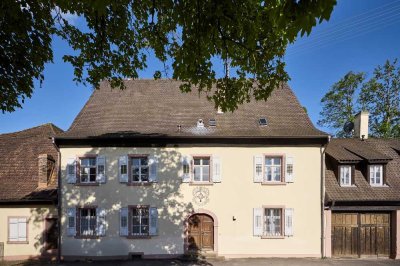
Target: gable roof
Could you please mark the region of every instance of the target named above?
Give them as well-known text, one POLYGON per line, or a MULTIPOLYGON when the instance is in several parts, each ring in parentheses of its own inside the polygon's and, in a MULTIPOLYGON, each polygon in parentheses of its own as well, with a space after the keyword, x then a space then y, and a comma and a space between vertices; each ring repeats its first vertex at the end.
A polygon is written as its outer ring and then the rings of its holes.
POLYGON ((356 158, 355 163, 355 187, 341 187, 335 174, 334 164, 327 157, 327 164, 325 180, 327 201, 354 201, 400 201, 400 154, 396 150, 400 148, 400 139, 382 139, 370 138, 364 141, 355 138, 353 139, 332 139, 326 150, 327 155, 340 163, 348 163, 356 158), (383 187, 371 187, 365 175, 367 165, 375 163, 387 163, 386 170, 386 180, 387 186, 383 187))
POLYGON ((212 102, 208 101, 204 93, 199 95, 196 89, 189 93, 182 93, 179 88, 181 82, 174 80, 163 79, 159 80, 125 80, 126 90, 112 89, 108 83, 103 81, 99 90, 95 90, 86 104, 76 118, 68 131, 56 138, 90 138, 97 137, 102 138, 113 137, 145 136, 194 137, 198 138, 217 137, 303 137, 328 138, 326 134, 316 129, 290 88, 286 84, 274 90, 270 98, 266 101, 252 101, 241 106, 233 113, 218 114, 212 102), (267 126, 259 126, 258 119, 264 116, 268 122, 267 126), (216 127, 208 127, 209 119, 216 119, 216 127), (201 118, 204 122, 205 128, 197 128, 197 122, 201 118))
POLYGON ((64 131, 52 124, 45 124, 36 127, 17 132, 5 134, 0 134, 0 201, 4 202, 11 201, 50 200, 56 198, 56 183, 51 184, 46 188, 38 188, 38 174, 39 170, 38 163, 38 156, 41 154, 50 154, 57 162, 58 154, 50 138, 64 131))

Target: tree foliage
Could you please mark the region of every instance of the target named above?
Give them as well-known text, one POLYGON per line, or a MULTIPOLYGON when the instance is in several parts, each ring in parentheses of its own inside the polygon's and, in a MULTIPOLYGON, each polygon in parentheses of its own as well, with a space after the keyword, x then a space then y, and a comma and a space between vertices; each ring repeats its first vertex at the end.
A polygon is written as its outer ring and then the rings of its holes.
POLYGON ((346 134, 343 130, 344 123, 347 121, 353 121, 356 114, 361 110, 370 112, 370 132, 372 136, 384 138, 400 137, 400 69, 397 65, 397 58, 392 62, 388 61, 382 66, 376 67, 371 78, 367 81, 364 81, 365 77, 364 73, 356 73, 350 72, 337 82, 332 87, 321 100, 322 108, 318 124, 335 130, 336 137, 350 137, 352 134, 346 134))
POLYGON ((362 72, 358 73, 348 72, 344 77, 334 84, 321 100, 322 106, 322 110, 320 113, 320 120, 318 121, 318 125, 328 127, 334 129, 336 137, 349 137, 351 134, 344 132, 343 125, 348 121, 353 121, 358 109, 356 105, 356 94, 365 78, 365 73, 362 72))
POLYGON ((34 79, 43 80, 43 71, 45 63, 52 61, 51 37, 55 35, 60 36, 75 50, 74 54, 64 55, 64 60, 72 64, 76 81, 91 84, 97 89, 101 80, 108 79, 113 87, 123 87, 122 78, 138 78, 139 72, 147 67, 148 54, 152 53, 167 67, 157 70, 154 74, 154 78, 171 77, 183 81, 181 91, 189 91, 194 86, 200 91, 205 91, 210 99, 223 109, 233 111, 240 104, 254 97, 258 100, 266 100, 274 88, 280 83, 289 79, 284 67, 283 57, 288 43, 293 42, 298 34, 309 34, 313 26, 329 18, 337 0, 294 0, 290 1, 274 0, 264 1, 248 0, 234 1, 167 0, 163 1, 149 0, 135 1, 131 0, 113 1, 61 0, 45 1, 23 0, 3 0, 1 4, 0 17, 0 110, 11 111, 20 106, 20 100, 31 96, 34 79), (221 77, 216 74, 215 59, 222 64, 227 61, 236 73, 230 77, 227 70, 221 77), (83 26, 72 25, 63 17, 63 13, 77 14, 84 22, 83 26), (217 84, 217 90, 211 90, 212 84, 217 84), (172 75, 168 75, 168 67, 172 67, 172 75))
POLYGON ((379 66, 374 70, 373 77, 363 85, 359 98, 359 102, 363 110, 368 110, 371 116, 370 123, 371 132, 374 136, 386 138, 395 137, 400 137, 400 68, 397 64, 398 60, 396 58, 392 63, 388 59, 383 66, 379 66))

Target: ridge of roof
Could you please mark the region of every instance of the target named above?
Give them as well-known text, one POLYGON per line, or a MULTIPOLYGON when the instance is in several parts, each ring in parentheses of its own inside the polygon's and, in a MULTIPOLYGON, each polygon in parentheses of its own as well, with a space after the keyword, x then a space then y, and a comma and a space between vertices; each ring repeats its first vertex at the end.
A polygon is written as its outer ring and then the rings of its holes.
POLYGON ((200 117, 205 121, 212 118, 217 119, 217 127, 213 130, 206 133, 210 136, 221 137, 230 137, 245 136, 249 137, 288 136, 307 137, 329 135, 317 129, 313 124, 294 93, 286 83, 281 85, 273 91, 267 101, 251 101, 251 103, 245 103, 232 113, 217 114, 213 104, 203 95, 194 88, 192 92, 183 93, 178 89, 181 82, 173 79, 136 79, 132 80, 124 80, 126 88, 123 90, 111 88, 108 82, 104 81, 100 84, 100 88, 94 91, 76 117, 68 130, 58 137, 74 137, 84 139, 90 137, 104 137, 121 132, 142 135, 159 135, 179 137, 188 136, 200 136, 195 132, 188 130, 177 131, 177 125, 181 125, 181 129, 192 128, 200 117), (258 119, 263 116, 267 116, 269 124, 261 129, 257 123, 258 119))
POLYGON ((30 137, 36 135, 40 135, 46 132, 46 131, 50 131, 54 134, 52 135, 57 135, 62 133, 64 132, 63 130, 52 123, 47 123, 25 129, 13 132, 11 132, 0 134, 0 138, 5 138, 10 137, 14 138, 19 137, 30 137))

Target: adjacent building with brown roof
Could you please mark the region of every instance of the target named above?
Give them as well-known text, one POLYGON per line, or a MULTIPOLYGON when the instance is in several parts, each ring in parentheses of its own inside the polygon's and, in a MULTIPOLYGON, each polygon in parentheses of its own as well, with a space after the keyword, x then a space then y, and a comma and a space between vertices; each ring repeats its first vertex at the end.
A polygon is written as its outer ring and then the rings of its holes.
POLYGON ((57 227, 57 200, 58 152, 53 142, 52 138, 64 131, 51 124, 45 124, 40 126, 17 132, 0 135, 0 230, 5 233, 0 235, 0 253, 7 259, 20 259, 39 256, 51 253, 56 249, 57 227))
MULTIPOLYGON (((360 257, 372 255, 399 258, 400 226, 400 139, 377 139, 368 137, 368 132, 364 130, 363 134, 357 134, 354 138, 342 139, 332 139, 326 150, 325 193, 325 212, 327 220, 326 237, 327 254, 337 257, 355 256, 360 257)), ((356 132, 362 132, 361 127, 367 128, 368 116, 364 111, 356 117, 356 123, 360 128, 355 128, 356 132)))

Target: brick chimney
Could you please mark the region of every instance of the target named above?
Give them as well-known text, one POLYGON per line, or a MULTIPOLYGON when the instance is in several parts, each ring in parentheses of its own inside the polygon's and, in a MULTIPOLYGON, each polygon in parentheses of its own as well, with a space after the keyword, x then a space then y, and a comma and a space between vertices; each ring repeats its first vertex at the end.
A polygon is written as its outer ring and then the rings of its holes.
POLYGON ((40 154, 38 157, 38 164, 39 168, 38 177, 38 187, 42 188, 47 187, 50 181, 50 179, 55 163, 55 161, 51 155, 47 154, 40 154))
POLYGON ((354 137, 357 138, 364 139, 368 139, 369 129, 369 112, 367 111, 361 111, 355 116, 354 123, 354 137))

